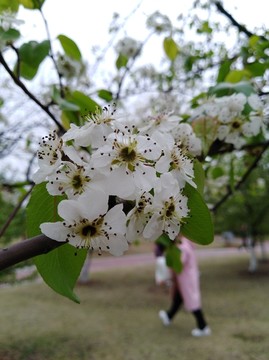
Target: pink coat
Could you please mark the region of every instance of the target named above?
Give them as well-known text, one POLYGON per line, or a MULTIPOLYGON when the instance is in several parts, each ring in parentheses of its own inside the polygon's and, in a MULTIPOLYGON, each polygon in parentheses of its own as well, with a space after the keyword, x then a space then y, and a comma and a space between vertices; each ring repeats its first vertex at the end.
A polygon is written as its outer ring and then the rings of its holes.
POLYGON ((195 253, 194 250, 194 244, 186 238, 182 237, 181 239, 182 243, 179 246, 181 253, 181 260, 183 265, 183 269, 181 273, 174 274, 174 275, 178 289, 183 299, 185 309, 188 311, 193 311, 201 308, 201 296, 200 292, 199 271, 195 253))

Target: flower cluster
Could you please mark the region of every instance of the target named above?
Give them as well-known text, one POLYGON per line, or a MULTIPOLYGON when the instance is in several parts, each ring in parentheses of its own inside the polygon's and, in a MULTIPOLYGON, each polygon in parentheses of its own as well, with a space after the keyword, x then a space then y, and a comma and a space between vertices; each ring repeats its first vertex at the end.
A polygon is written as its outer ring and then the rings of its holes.
POLYGON ((260 98, 256 94, 252 94, 248 97, 242 93, 238 93, 230 96, 216 97, 210 98, 200 106, 195 109, 195 113, 193 117, 194 120, 201 119, 213 119, 217 127, 215 138, 233 145, 236 149, 240 149, 246 142, 246 138, 258 135, 260 132, 265 133, 265 127, 268 122, 268 116, 266 112, 266 108, 260 98))
POLYGON ((167 32, 171 32, 172 28, 172 25, 170 19, 165 15, 164 15, 158 11, 156 11, 148 17, 146 24, 149 29, 152 29, 158 33, 167 32))
POLYGON ((138 55, 140 51, 141 45, 141 43, 134 39, 129 37, 124 37, 126 38, 122 39, 117 43, 115 48, 116 52, 117 52, 122 55, 129 59, 130 58, 132 58, 138 55))
POLYGON ((155 240, 164 233, 174 240, 189 213, 188 200, 183 191, 186 182, 195 188, 193 159, 201 150, 201 145, 190 126, 171 113, 161 114, 151 117, 139 125, 135 125, 126 117, 117 116, 115 109, 112 105, 87 116, 84 125, 79 126, 72 124, 69 130, 60 138, 55 131, 42 139, 38 153, 39 168, 33 177, 36 183, 46 182, 47 191, 52 195, 64 195, 58 207, 58 213, 62 221, 41 224, 41 232, 54 240, 67 242, 76 247, 94 249, 100 252, 107 251, 115 255, 121 255, 128 247, 129 243, 139 238, 155 240))

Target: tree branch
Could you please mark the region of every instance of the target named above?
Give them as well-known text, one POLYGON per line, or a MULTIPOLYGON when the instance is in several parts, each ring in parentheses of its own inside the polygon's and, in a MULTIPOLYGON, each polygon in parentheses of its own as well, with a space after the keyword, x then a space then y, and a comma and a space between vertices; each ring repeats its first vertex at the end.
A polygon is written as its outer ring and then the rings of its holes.
POLYGON ((64 95, 64 88, 62 82, 62 75, 59 70, 58 67, 57 63, 55 59, 52 47, 52 43, 49 29, 47 21, 42 10, 41 5, 39 9, 39 10, 44 23, 47 36, 49 42, 50 52, 50 58, 51 58, 57 74, 58 76, 59 81, 60 93, 63 98, 64 95))
POLYGON ((220 206, 233 194, 233 191, 236 190, 238 190, 241 186, 247 179, 248 177, 254 169, 255 169, 259 162, 261 160, 264 153, 268 148, 269 146, 269 142, 266 142, 259 154, 257 156, 253 163, 251 164, 242 177, 237 183, 233 190, 230 186, 227 192, 220 201, 217 202, 211 210, 214 214, 220 206))
POLYGON ((64 245, 66 242, 58 242, 49 238, 42 234, 27 240, 22 241, 11 246, 0 250, 0 271, 5 269, 18 263, 29 259, 39 255, 46 254, 60 246, 64 245))
POLYGON ((12 79, 16 85, 22 89, 24 93, 40 107, 54 122, 63 133, 66 131, 56 118, 50 111, 48 107, 43 104, 30 92, 21 80, 17 77, 15 75, 6 62, 1 52, 0 53, 0 64, 2 64, 5 69, 12 79))
MULTIPOLYGON (((233 16, 226 10, 224 8, 221 2, 220 1, 216 1, 214 2, 219 12, 225 16, 230 20, 231 24, 239 30, 239 32, 243 33, 249 38, 255 35, 257 35, 250 31, 243 25, 237 22, 233 16)), ((267 41, 267 39, 263 36, 259 35, 259 39, 260 38, 267 41)))
POLYGON ((231 24, 237 28, 238 28, 239 32, 241 32, 245 34, 249 37, 252 37, 254 34, 251 32, 244 26, 236 21, 232 15, 225 10, 221 2, 220 1, 216 1, 215 4, 219 12, 224 15, 230 20, 231 24))
POLYGON ((3 226, 0 230, 0 237, 4 235, 5 232, 16 215, 20 209, 22 205, 25 200, 30 194, 33 188, 34 184, 33 184, 29 190, 22 198, 17 205, 13 210, 9 216, 7 220, 3 226))

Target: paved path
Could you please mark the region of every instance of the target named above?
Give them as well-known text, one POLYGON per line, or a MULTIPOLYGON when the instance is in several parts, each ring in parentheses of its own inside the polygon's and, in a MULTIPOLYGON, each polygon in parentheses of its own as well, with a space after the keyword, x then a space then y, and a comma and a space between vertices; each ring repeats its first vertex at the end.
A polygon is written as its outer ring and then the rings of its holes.
MULTIPOLYGON (((96 258, 94 257, 91 262, 90 271, 93 272, 105 270, 118 268, 137 267, 152 264, 156 261, 153 253, 143 253, 145 254, 125 255, 119 257, 101 256, 96 258)), ((236 248, 209 248, 199 249, 195 249, 198 259, 210 258, 211 257, 235 256, 242 255, 247 253, 245 249, 241 250, 235 247, 236 248)))

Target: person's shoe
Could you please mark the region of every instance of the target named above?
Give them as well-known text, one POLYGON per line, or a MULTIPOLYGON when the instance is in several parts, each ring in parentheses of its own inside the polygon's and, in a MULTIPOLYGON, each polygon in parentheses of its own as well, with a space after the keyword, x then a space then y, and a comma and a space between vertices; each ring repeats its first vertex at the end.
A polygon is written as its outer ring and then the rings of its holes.
POLYGON ((164 326, 169 326, 171 322, 166 312, 167 311, 161 310, 159 312, 159 317, 161 320, 164 326))
POLYGON ((196 328, 191 331, 192 336, 196 337, 200 337, 207 336, 211 335, 211 329, 207 326, 203 329, 196 328))

